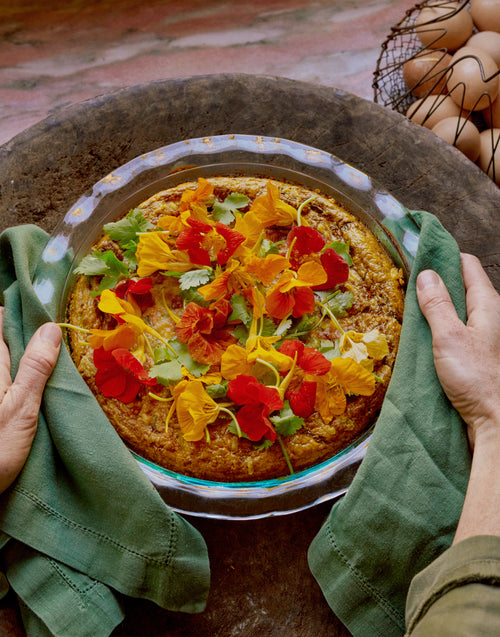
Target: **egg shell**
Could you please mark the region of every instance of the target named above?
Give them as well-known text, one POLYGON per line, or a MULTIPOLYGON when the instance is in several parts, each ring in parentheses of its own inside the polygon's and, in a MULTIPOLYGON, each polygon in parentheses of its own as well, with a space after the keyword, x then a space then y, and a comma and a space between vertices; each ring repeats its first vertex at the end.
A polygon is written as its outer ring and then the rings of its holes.
POLYGON ((447 84, 448 92, 454 101, 468 110, 483 110, 492 101, 496 98, 498 90, 498 67, 490 56, 480 49, 469 47, 462 47, 452 57, 447 84))
POLYGON ((493 179, 497 185, 500 185, 500 142, 498 141, 500 136, 500 128, 495 128, 483 130, 480 134, 481 145, 480 154, 478 159, 478 163, 481 169, 488 174, 489 177, 493 179), (494 156, 493 162, 489 163, 494 156))
POLYGON ((464 44, 472 34, 473 30, 473 21, 469 12, 463 7, 463 3, 455 2, 450 2, 436 6, 427 6, 421 9, 415 21, 415 29, 418 37, 424 46, 428 48, 445 48, 450 51, 454 51, 464 44))
POLYGON ((454 146, 464 154, 472 161, 475 162, 479 156, 481 145, 480 133, 476 126, 469 120, 459 117, 450 117, 442 120, 435 125, 432 130, 435 134, 445 141, 454 146))
POLYGON ((423 50, 405 62, 403 69, 403 78, 407 86, 416 97, 423 97, 429 94, 438 94, 442 92, 446 84, 448 67, 453 57, 449 54, 439 50, 423 50))
MULTIPOLYGON (((417 124, 422 125, 427 128, 431 129, 440 121, 445 118, 454 116, 457 117, 461 115, 460 107, 447 95, 441 95, 437 96, 432 95, 416 100, 409 108, 406 115, 410 120, 417 124)), ((467 116, 463 112, 462 116, 467 116)))
POLYGON ((491 31, 500 32, 500 0, 471 0, 470 11, 473 21, 479 31, 491 31))
POLYGON ((482 112, 483 118, 489 128, 500 128, 500 75, 499 77, 499 90, 496 98, 491 105, 487 106, 482 112))
POLYGON ((492 31, 479 31, 471 36, 471 38, 467 41, 466 46, 480 49, 488 53, 500 68, 500 33, 492 31))

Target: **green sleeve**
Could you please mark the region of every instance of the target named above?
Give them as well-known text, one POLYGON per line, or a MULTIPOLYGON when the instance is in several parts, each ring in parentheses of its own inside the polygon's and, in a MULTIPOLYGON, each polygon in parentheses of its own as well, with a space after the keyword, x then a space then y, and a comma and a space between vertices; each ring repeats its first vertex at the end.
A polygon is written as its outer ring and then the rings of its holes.
POLYGON ((465 540, 449 548, 427 567, 413 578, 407 598, 406 613, 407 637, 427 637, 431 635, 450 637, 480 635, 484 637, 498 637, 500 633, 500 537, 490 536, 477 536, 465 540))

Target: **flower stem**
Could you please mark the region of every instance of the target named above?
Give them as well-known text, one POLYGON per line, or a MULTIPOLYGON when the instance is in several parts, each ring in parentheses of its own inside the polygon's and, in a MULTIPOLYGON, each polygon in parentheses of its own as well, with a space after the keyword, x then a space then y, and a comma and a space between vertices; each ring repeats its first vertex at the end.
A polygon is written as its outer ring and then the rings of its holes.
POLYGON ((299 207, 297 211, 297 225, 301 227, 301 216, 303 208, 309 203, 314 200, 319 196, 317 195, 313 195, 302 203, 299 207))
POLYGON ((234 424, 236 428, 238 437, 242 437, 242 432, 238 422, 235 415, 228 409, 219 406, 219 411, 223 412, 229 415, 234 424))
POLYGON ((294 475, 294 470, 290 460, 289 456, 282 439, 280 435, 278 434, 277 433, 277 438, 286 461, 287 465, 290 475, 294 475))
POLYGON ((324 313, 326 313, 337 329, 343 334, 346 332, 343 329, 340 325, 337 319, 332 312, 328 306, 318 301, 317 303, 322 309, 324 313))
POLYGON ((63 327, 72 329, 83 332, 88 334, 91 333, 90 330, 81 327, 66 323, 56 323, 59 327, 63 328, 63 327))
POLYGON ((276 382, 276 387, 278 387, 281 381, 281 378, 278 372, 274 366, 266 361, 260 358, 255 358, 256 361, 272 370, 275 376, 276 382))

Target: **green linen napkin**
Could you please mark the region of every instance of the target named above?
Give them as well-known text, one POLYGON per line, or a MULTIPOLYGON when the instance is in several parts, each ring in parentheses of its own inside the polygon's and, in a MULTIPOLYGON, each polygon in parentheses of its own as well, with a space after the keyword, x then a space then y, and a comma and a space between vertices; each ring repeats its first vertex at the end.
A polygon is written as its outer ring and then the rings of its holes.
POLYGON ((431 333, 418 305, 415 285, 418 272, 429 267, 439 272, 449 289, 460 317, 464 320, 466 315, 464 294, 458 246, 433 215, 423 212, 409 213, 420 229, 420 239, 407 290, 400 348, 390 384, 365 457, 345 497, 334 505, 328 518, 309 548, 309 565, 333 611, 356 637, 388 637, 404 635, 405 629, 405 601, 411 578, 451 544, 463 502, 470 469, 470 456, 463 422, 444 395, 434 368, 431 333))
MULTIPOLYGON (((204 609, 209 585, 209 567, 206 546, 200 534, 180 516, 167 507, 117 435, 74 366, 67 350, 63 344, 56 368, 46 386, 33 447, 25 467, 13 486, 0 496, 0 546, 3 572, 19 599, 28 635, 54 635, 58 637, 99 637, 108 635, 123 618, 119 595, 146 598, 169 610, 199 613, 204 609)), ((55 297, 53 307, 42 305, 33 289, 32 278, 48 235, 36 226, 26 225, 8 229, 0 237, 0 301, 5 307, 4 336, 11 352, 13 378, 26 344, 36 328, 55 316, 55 297)), ((51 270, 63 280, 68 264, 61 262, 60 271, 51 264, 51 270)), ((5 579, 0 578, 0 592, 5 591, 5 579)), ((37 273, 43 280, 43 264, 37 273)))

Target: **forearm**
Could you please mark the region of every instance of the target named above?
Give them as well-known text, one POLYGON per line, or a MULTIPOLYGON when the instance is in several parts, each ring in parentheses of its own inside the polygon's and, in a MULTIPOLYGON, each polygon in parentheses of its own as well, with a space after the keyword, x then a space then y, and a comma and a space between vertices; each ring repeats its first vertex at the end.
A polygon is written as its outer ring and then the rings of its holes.
POLYGON ((496 416, 498 421, 490 427, 482 427, 476 436, 470 477, 463 508, 453 543, 478 535, 491 535, 500 536, 500 417, 496 416))

